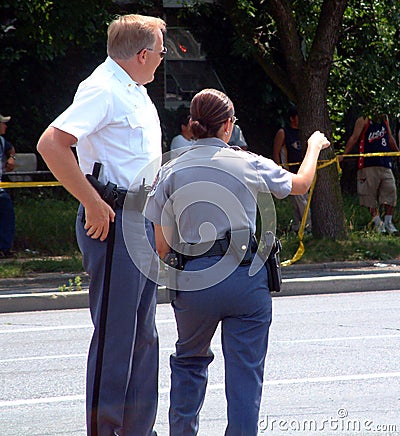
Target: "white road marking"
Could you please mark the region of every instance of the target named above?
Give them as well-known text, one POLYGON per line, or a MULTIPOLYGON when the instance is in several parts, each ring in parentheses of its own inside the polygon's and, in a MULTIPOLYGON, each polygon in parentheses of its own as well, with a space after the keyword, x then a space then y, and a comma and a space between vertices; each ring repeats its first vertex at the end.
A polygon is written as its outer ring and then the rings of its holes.
MULTIPOLYGON (((269 380, 264 382, 264 387, 269 386, 315 383, 327 383, 348 381, 361 380, 367 380, 389 378, 396 378, 400 377, 400 372, 392 372, 388 373, 356 374, 327 377, 304 378, 294 379, 269 380)), ((85 397, 84 395, 74 395, 70 396, 65 396, 41 398, 24 399, 5 401, 0 401, 0 408, 15 407, 38 404, 44 404, 62 402, 84 401, 85 397)), ((207 388, 209 390, 224 390, 225 388, 224 384, 209 384, 207 388)), ((159 394, 169 394, 169 388, 159 389, 159 394)))
POLYGON ((368 340, 379 339, 379 340, 387 338, 400 338, 400 334, 393 334, 389 335, 376 335, 364 336, 342 337, 320 338, 299 339, 293 340, 277 340, 275 341, 273 340, 268 343, 288 344, 299 343, 327 342, 336 341, 341 342, 357 340, 368 340))
POLYGON ((6 401, 0 401, 0 408, 9 407, 17 407, 29 405, 40 404, 45 404, 61 402, 68 402, 81 401, 85 399, 85 395, 72 395, 68 396, 52 397, 42 398, 38 398, 26 399, 6 401))
MULTIPOLYGON (((391 335, 376 335, 364 336, 342 337, 320 338, 301 339, 293 340, 273 340, 269 341, 269 345, 275 344, 290 345, 298 343, 339 342, 362 340, 400 339, 400 334, 393 334, 391 335)), ((85 353, 80 353, 78 354, 64 354, 58 355, 36 356, 5 359, 0 359, 0 364, 18 362, 31 361, 48 360, 52 359, 85 358, 86 360, 87 354, 85 353)), ((160 347, 159 352, 174 352, 176 347, 172 346, 170 347, 160 347)), ((220 344, 214 343, 212 345, 212 349, 217 350, 222 348, 220 344)), ((77 328, 84 328, 82 325, 77 328)))
MULTIPOLYGON (((0 330, 0 334, 19 333, 43 332, 48 331, 64 330, 83 329, 93 329, 93 324, 84 324, 82 325, 55 326, 32 327, 20 328, 16 328, 14 329, 11 325, 9 329, 0 330)), ((175 323, 175 319, 166 319, 162 320, 156 320, 156 324, 170 324, 175 323)))
POLYGON ((25 362, 30 361, 35 361, 57 359, 83 358, 87 358, 87 354, 83 354, 81 353, 79 354, 72 354, 54 355, 38 356, 26 357, 7 359, 0 360, 0 364, 5 363, 25 362))
MULTIPOLYGON (((355 274, 353 275, 336 275, 317 277, 303 277, 291 278, 283 279, 283 283, 288 282, 288 283, 293 282, 305 282, 303 283, 316 282, 345 281, 350 279, 354 280, 367 281, 371 280, 372 274, 355 274)), ((373 273, 373 278, 376 279, 380 278, 385 279, 389 277, 396 277, 394 278, 400 277, 400 273, 395 272, 393 273, 373 273)))
POLYGON ((48 331, 64 330, 83 329, 93 329, 93 327, 90 323, 86 325, 71 325, 57 326, 39 327, 21 328, 13 329, 12 327, 8 328, 10 329, 0 330, 0 334, 21 333, 41 332, 48 331))

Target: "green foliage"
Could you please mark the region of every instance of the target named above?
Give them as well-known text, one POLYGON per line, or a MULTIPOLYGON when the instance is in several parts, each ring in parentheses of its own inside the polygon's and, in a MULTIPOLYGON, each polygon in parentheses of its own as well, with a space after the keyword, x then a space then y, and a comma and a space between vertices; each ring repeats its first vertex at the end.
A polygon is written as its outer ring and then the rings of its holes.
MULTIPOLYGON (((20 152, 34 151, 38 137, 44 129, 71 101, 79 82, 90 73, 105 56, 106 27, 108 19, 116 12, 131 12, 150 13, 162 3, 139 0, 130 5, 118 6, 111 0, 89 0, 84 2, 77 0, 4 0, 0 6, 0 58, 2 65, 0 76, 1 113, 13 116, 6 136, 20 152)), ((288 61, 283 54, 284 43, 278 37, 277 23, 271 15, 271 5, 278 4, 287 8, 295 23, 295 45, 301 47, 302 56, 306 59, 312 48, 316 32, 327 23, 319 23, 321 10, 325 4, 340 3, 329 0, 308 1, 304 0, 279 1, 221 0, 211 4, 204 4, 200 7, 183 9, 177 19, 179 24, 189 26, 203 46, 220 77, 228 94, 234 102, 241 126, 253 151, 270 156, 274 133, 283 123, 291 94, 292 82, 302 81, 301 75, 291 77, 284 74, 288 61), (274 81, 277 77, 281 79, 279 90, 274 81), (260 57, 265 61, 261 68, 260 57), (276 73, 272 79, 270 73, 276 73)), ((357 115, 380 108, 393 116, 400 115, 400 102, 397 98, 400 69, 399 41, 400 3, 396 0, 349 0, 332 65, 328 90, 328 101, 336 149, 341 149, 357 115)), ((20 247, 40 246, 39 241, 23 239, 24 228, 16 228, 20 247)), ((173 113, 161 113, 162 122, 170 133, 174 120, 173 113)), ((45 169, 43 162, 39 160, 39 169, 45 169)))
MULTIPOLYGON (((75 232, 75 222, 77 203, 61 187, 58 192, 41 192, 36 189, 37 195, 32 199, 27 195, 15 195, 17 218, 17 233, 15 243, 16 259, 8 259, 0 262, 0 277, 7 278, 26 276, 33 273, 48 272, 79 273, 83 272, 81 256, 76 245, 75 232), (30 245, 24 245, 28 240, 30 245)), ((357 196, 345 194, 343 200, 349 236, 345 241, 335 241, 328 239, 315 239, 309 235, 304 236, 305 253, 299 262, 306 263, 359 260, 385 260, 399 258, 400 248, 400 236, 380 235, 376 233, 370 223, 370 217, 367 209, 359 206, 357 196)), ((275 200, 277 220, 277 234, 280 238, 283 246, 281 260, 291 259, 297 250, 299 243, 297 234, 290 230, 293 211, 290 199, 275 200)), ((79 274, 72 282, 62 285, 62 290, 76 290, 82 286, 79 274)), ((400 213, 396 210, 393 222, 400 229, 400 213)))
MULTIPOLYGON (((115 4, 110 0, 68 0, 51 1, 33 0, 14 0, 2 2, 0 6, 0 62, 2 66, 0 76, 1 113, 13 115, 7 134, 7 138, 19 152, 33 152, 40 134, 48 125, 71 101, 79 82, 92 71, 99 61, 106 57, 106 24, 109 18, 116 10, 115 4)), ((39 158, 39 169, 47 169, 43 163, 39 158)))
POLYGON ((70 279, 68 280, 68 284, 64 284, 59 287, 59 291, 64 292, 69 291, 67 292, 78 291, 82 291, 82 281, 80 276, 79 275, 74 278, 75 279, 70 279))
MULTIPOLYGON (((316 239, 309 235, 304 236, 305 253, 299 262, 304 263, 313 263, 339 261, 372 260, 379 260, 398 259, 400 255, 400 236, 378 234, 374 229, 368 209, 359 205, 358 195, 344 194, 343 201, 347 229, 349 236, 346 240, 316 239)), ((281 239, 283 248, 281 260, 289 260, 296 252, 299 245, 298 235, 291 230, 291 220, 293 216, 293 209, 289 198, 275 202, 277 217, 277 234, 281 239)), ((400 214, 396 209, 394 219, 395 226, 400 228, 400 214)))
MULTIPOLYGON (((332 136, 335 142, 335 148, 342 150, 353 126, 355 118, 361 114, 371 114, 376 111, 388 113, 392 120, 400 117, 400 101, 397 97, 400 78, 400 47, 398 43, 400 35, 400 3, 396 0, 360 1, 350 0, 343 16, 343 22, 330 73, 327 96, 332 126, 332 136)), ((249 55, 262 56, 266 63, 271 65, 270 72, 276 74, 275 81, 287 96, 292 97, 290 80, 299 81, 299 77, 284 76, 287 71, 287 64, 283 52, 283 42, 278 39, 279 29, 271 14, 271 3, 279 4, 282 9, 289 8, 295 22, 298 41, 303 57, 307 59, 314 41, 318 26, 324 27, 326 23, 319 21, 322 8, 333 1, 327 0, 310 1, 300 0, 271 2, 267 1, 256 2, 220 0, 219 4, 224 5, 224 16, 228 16, 236 31, 236 38, 229 46, 238 48, 237 53, 248 59, 249 55), (259 46, 253 43, 258 40, 259 46)))
POLYGON ((0 37, 6 39, 7 49, 6 53, 0 51, 0 58, 8 62, 19 59, 25 55, 35 56, 44 61, 52 60, 59 56, 64 56, 73 46, 90 47, 100 39, 104 37, 106 21, 109 17, 108 11, 112 9, 112 2, 108 0, 85 0, 85 2, 78 0, 60 1, 44 0, 14 0, 4 3, 0 8, 0 13, 3 17, 3 26, 11 26, 15 28, 5 32, 5 27, 0 37))
POLYGON ((74 199, 61 188, 53 188, 52 190, 42 191, 37 188, 30 190, 30 195, 22 190, 17 190, 13 193, 14 199, 16 219, 16 235, 14 245, 17 251, 29 253, 34 253, 37 255, 61 255, 73 253, 77 251, 77 246, 75 236, 75 221, 78 202, 74 199))
MULTIPOLYGON (((347 240, 335 241, 328 239, 314 239, 308 235, 304 239, 304 243, 305 251, 298 263, 318 263, 340 261, 382 260, 399 259, 400 247, 400 240, 399 236, 381 235, 371 231, 363 231, 359 232, 352 232, 347 240)), ((295 253, 299 245, 298 241, 294 234, 284 236, 281 240, 283 246, 281 260, 289 260, 295 253)))
MULTIPOLYGON (((271 79, 267 76, 253 56, 254 47, 248 43, 247 39, 239 36, 235 25, 227 15, 225 6, 219 4, 203 4, 193 8, 189 8, 182 11, 180 21, 181 25, 189 28, 197 40, 201 42, 203 48, 221 80, 226 92, 232 100, 235 106, 235 112, 239 119, 239 124, 252 151, 267 156, 272 156, 273 139, 276 132, 284 123, 289 105, 288 99, 275 87, 271 79)), ((240 19, 244 20, 243 27, 252 25, 251 18, 243 17, 247 7, 256 8, 255 2, 238 2, 239 7, 245 10, 239 11, 240 19)))
POLYGON ((25 254, 20 255, 17 260, 5 260, 0 263, 0 277, 5 278, 22 277, 27 276, 33 273, 81 273, 83 269, 82 266, 82 259, 80 253, 75 253, 70 256, 46 257, 39 257, 32 259, 25 257, 21 257, 25 254))
POLYGON ((14 262, 3 262, 0 266, 0 278, 11 278, 20 277, 24 275, 22 271, 21 264, 14 262))
POLYGON ((400 3, 392 0, 382 0, 380 1, 364 1, 360 2, 350 1, 344 16, 342 32, 338 45, 331 74, 328 99, 335 128, 334 133, 334 138, 341 142, 339 147, 343 149, 345 140, 350 133, 355 118, 360 115, 372 115, 378 112, 384 112, 390 114, 392 119, 400 117, 400 103, 397 97, 400 71, 400 49, 398 44, 400 23, 400 3), (350 116, 348 124, 345 116, 347 112, 350 116))

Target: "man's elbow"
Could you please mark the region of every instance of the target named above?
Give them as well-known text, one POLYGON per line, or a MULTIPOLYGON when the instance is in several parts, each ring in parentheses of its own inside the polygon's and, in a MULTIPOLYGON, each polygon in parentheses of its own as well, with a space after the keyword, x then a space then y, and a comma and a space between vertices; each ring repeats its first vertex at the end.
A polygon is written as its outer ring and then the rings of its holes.
POLYGON ((77 143, 77 138, 69 133, 65 132, 51 126, 50 125, 43 133, 39 140, 36 148, 39 153, 45 158, 46 154, 47 155, 53 154, 56 150, 60 151, 61 150, 70 149, 70 147, 77 143))
POLYGON ((39 141, 36 147, 36 148, 38 152, 41 156, 45 155, 46 153, 47 148, 45 143, 40 138, 39 141))
POLYGON ((49 133, 47 129, 42 135, 39 140, 37 144, 36 148, 40 155, 44 157, 49 151, 51 144, 48 137, 49 135, 49 133))

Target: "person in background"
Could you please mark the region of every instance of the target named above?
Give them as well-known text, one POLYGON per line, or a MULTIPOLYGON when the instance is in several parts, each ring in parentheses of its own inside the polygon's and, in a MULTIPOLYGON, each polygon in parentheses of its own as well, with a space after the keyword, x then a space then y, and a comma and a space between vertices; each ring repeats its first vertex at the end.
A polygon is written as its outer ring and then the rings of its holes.
MULTIPOLYGON (((170 147, 171 152, 183 147, 190 147, 193 143, 192 135, 189 123, 190 115, 186 114, 180 119, 180 129, 181 133, 177 135, 172 139, 170 147)), ((174 155, 177 153, 173 153, 174 155)))
MULTIPOLYGON (((388 156, 365 157, 360 156, 358 160, 357 181, 357 188, 360 204, 368 208, 371 214, 373 224, 377 232, 393 234, 398 233, 398 230, 393 223, 392 219, 397 201, 397 192, 395 180, 392 170, 392 157, 388 156), (384 221, 380 218, 379 206, 383 206, 384 212, 384 221)), ((378 114, 372 117, 359 117, 356 121, 353 131, 346 144, 343 154, 349 154, 356 144, 358 144, 358 153, 383 153, 391 151, 400 151, 393 136, 389 124, 387 114, 378 114)))
MULTIPOLYGON (((299 121, 297 108, 293 106, 288 110, 289 126, 283 127, 279 129, 274 138, 273 153, 273 160, 278 164, 284 165, 288 163, 300 163, 303 158, 299 132, 299 121)), ((294 214, 293 229, 296 233, 299 230, 302 219, 305 212, 308 200, 308 193, 301 195, 291 195, 290 197, 293 207, 294 214)), ((312 231, 311 210, 308 210, 308 213, 306 221, 305 231, 309 233, 312 231)), ((296 165, 289 165, 286 167, 290 172, 295 173, 299 170, 300 164, 296 165)))
POLYGON ((89 351, 87 370, 87 424, 89 436, 147 436, 156 434, 153 428, 156 417, 158 394, 158 336, 155 324, 157 286, 143 271, 152 267, 144 256, 139 266, 131 257, 132 241, 137 244, 132 248, 141 253, 141 241, 146 237, 154 247, 154 230, 152 224, 142 216, 141 177, 151 184, 161 163, 161 129, 158 115, 144 85, 153 81, 155 72, 168 50, 164 47, 165 22, 158 18, 133 14, 116 17, 108 27, 107 58, 78 88, 73 102, 42 134, 37 147, 49 168, 66 189, 80 201, 76 224, 77 238, 83 257, 84 267, 90 276, 89 295, 91 317, 95 327, 89 351), (123 225, 123 207, 125 199, 131 200, 123 225), (76 146, 79 166, 70 147, 76 146), (84 176, 93 173, 92 183, 84 176), (97 190, 95 184, 102 184, 97 190))
POLYGON ((178 332, 175 353, 170 356, 171 380, 169 422, 170 436, 197 435, 199 428, 199 416, 206 392, 209 365, 214 358, 210 344, 220 322, 222 345, 225 363, 225 389, 227 400, 228 424, 224 435, 237 435, 256 436, 258 432, 258 419, 262 393, 264 366, 268 343, 268 335, 272 312, 266 268, 262 262, 258 271, 250 270, 257 246, 254 236, 256 225, 257 194, 268 192, 281 199, 290 194, 303 194, 308 190, 313 179, 320 150, 329 146, 329 142, 322 133, 316 132, 309 138, 307 152, 297 174, 290 173, 269 159, 228 146, 236 118, 232 101, 223 93, 214 89, 205 89, 194 96, 190 108, 192 133, 197 140, 192 148, 164 165, 160 171, 148 200, 145 215, 155 223, 157 253, 167 262, 174 247, 172 232, 178 237, 183 266, 176 276, 177 291, 173 304, 178 332), (230 241, 235 241, 234 248, 229 249, 230 241))
POLYGON ((228 144, 232 146, 237 146, 244 150, 248 150, 248 146, 242 131, 239 125, 235 123, 232 133, 231 138, 228 144))
MULTIPOLYGON (((15 234, 15 215, 13 202, 8 192, 0 187, 0 258, 7 258, 15 256, 11 250, 13 245, 15 234)), ((0 159, 2 164, 0 168, 0 181, 1 179, 3 170, 7 172, 13 171, 15 166, 15 150, 11 143, 4 138, 7 128, 7 124, 11 118, 10 116, 4 116, 0 114, 0 159)))

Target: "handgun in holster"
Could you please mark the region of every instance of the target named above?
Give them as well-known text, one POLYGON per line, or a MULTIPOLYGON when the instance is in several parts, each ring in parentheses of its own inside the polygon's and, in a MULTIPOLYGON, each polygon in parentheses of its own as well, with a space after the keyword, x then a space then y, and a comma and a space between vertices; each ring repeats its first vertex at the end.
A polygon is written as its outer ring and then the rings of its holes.
POLYGON ((184 259, 182 255, 172 250, 172 251, 163 258, 163 262, 168 266, 168 280, 166 288, 169 298, 170 303, 176 299, 177 281, 177 277, 178 271, 184 269, 184 259))
POLYGON ((109 182, 106 184, 104 184, 98 180, 102 164, 98 162, 95 162, 92 174, 86 174, 86 178, 100 195, 103 200, 108 204, 109 204, 111 208, 115 209, 116 205, 116 202, 118 198, 117 186, 115 183, 109 182))

